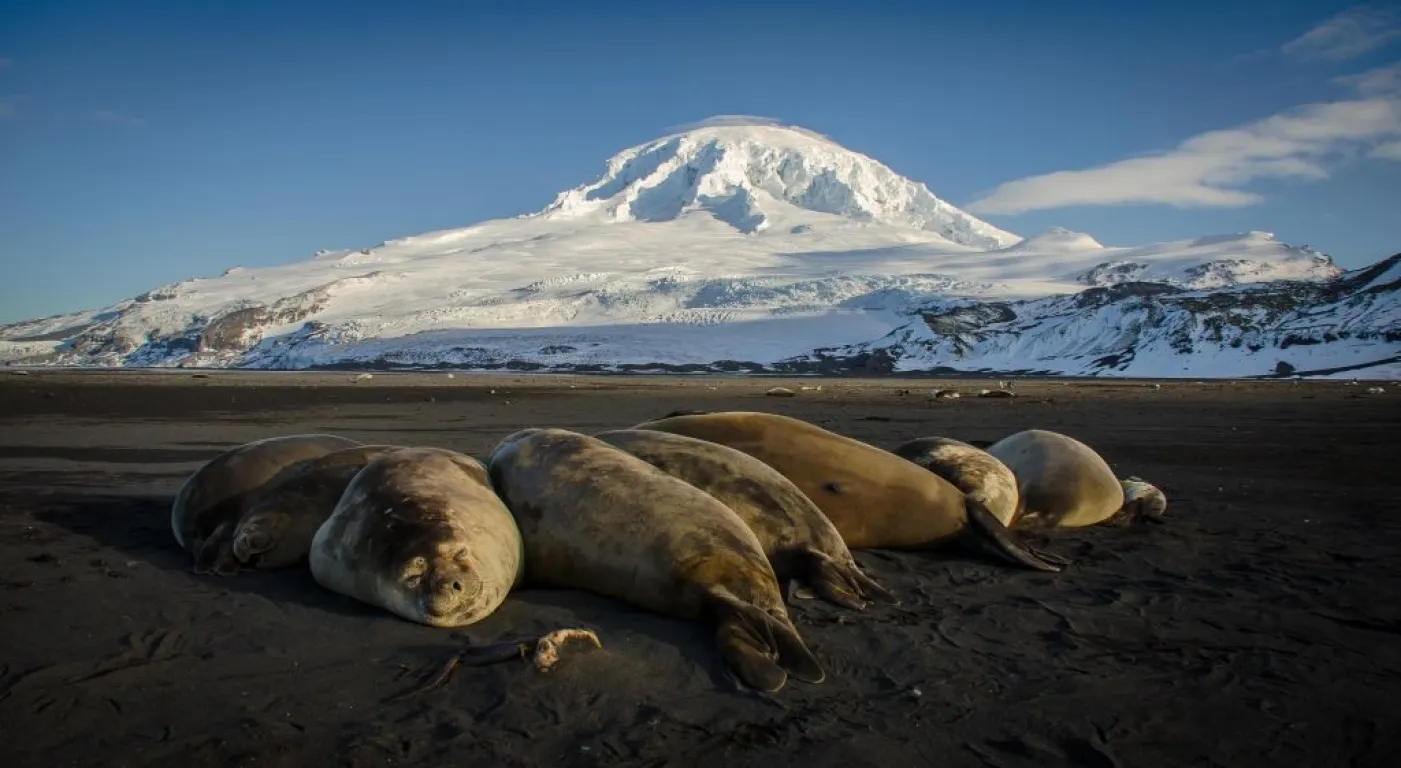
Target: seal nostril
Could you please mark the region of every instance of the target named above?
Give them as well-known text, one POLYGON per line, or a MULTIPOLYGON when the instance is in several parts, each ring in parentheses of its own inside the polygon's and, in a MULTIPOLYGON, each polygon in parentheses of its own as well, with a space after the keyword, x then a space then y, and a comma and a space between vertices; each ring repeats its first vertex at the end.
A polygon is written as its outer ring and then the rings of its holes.
POLYGON ((453 589, 456 591, 462 591, 462 586, 460 582, 454 581, 452 584, 453 589))

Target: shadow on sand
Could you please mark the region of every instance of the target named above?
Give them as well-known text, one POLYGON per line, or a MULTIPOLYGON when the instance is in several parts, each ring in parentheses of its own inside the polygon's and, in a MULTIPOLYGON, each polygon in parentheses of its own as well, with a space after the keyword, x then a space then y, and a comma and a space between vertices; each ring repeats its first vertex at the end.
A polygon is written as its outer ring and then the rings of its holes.
POLYGON ((320 587, 305 566, 273 571, 247 571, 228 577, 193 573, 191 558, 178 546, 170 527, 170 512, 173 496, 162 494, 133 495, 87 494, 68 491, 46 498, 36 517, 120 551, 130 558, 142 560, 162 571, 236 591, 256 594, 273 601, 295 603, 305 607, 353 616, 375 616, 375 609, 320 587))

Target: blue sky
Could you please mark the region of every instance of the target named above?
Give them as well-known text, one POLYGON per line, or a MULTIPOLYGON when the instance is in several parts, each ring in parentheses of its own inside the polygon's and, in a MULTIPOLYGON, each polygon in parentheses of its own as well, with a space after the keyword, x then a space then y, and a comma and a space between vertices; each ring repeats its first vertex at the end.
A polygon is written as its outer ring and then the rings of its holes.
POLYGON ((308 258, 317 248, 362 247, 392 238, 536 210, 561 190, 592 180, 612 153, 717 113, 763 115, 816 130, 928 185, 936 195, 1024 236, 1053 225, 1088 231, 1106 244, 1125 245, 1257 228, 1331 252, 1343 266, 1360 266, 1401 249, 1401 15, 1378 4, 1238 0, 1138 3, 998 1, 959 3, 808 2, 803 5, 510 2, 187 2, 5 0, 0 18, 0 322, 98 306, 189 277, 308 258))

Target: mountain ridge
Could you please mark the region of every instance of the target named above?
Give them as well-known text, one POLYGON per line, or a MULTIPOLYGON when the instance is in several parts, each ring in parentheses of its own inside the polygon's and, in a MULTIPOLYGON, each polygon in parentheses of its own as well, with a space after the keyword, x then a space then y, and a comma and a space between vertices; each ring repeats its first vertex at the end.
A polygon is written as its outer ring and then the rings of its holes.
POLYGON ((1134 246, 1103 245, 1088 234, 1056 227, 1025 237, 1003 231, 934 196, 926 186, 810 130, 742 122, 694 127, 625 149, 607 160, 604 172, 531 213, 389 240, 370 248, 319 251, 308 260, 173 282, 99 309, 0 326, 0 362, 24 365, 317 367, 372 366, 513 368, 524 370, 825 370, 887 368, 891 370, 1044 370, 1076 375, 1268 375, 1296 364, 1277 354, 1310 338, 1308 364, 1323 368, 1401 352, 1395 283, 1373 291, 1314 249, 1282 243, 1269 232, 1250 231, 1134 246))

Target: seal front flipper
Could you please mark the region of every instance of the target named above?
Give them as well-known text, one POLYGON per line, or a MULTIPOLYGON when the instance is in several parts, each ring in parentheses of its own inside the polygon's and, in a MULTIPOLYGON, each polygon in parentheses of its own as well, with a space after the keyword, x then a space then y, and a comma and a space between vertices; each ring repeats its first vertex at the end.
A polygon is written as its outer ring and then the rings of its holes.
POLYGON ((1038 558, 1053 565, 1064 567, 1072 564, 1072 560, 1059 554, 1030 546, 1026 546, 1026 549, 1038 558))
POLYGON ((197 574, 213 574, 223 576, 237 575, 240 571, 240 564, 233 551, 232 533, 233 522, 226 522, 219 525, 205 540, 196 554, 192 571, 197 574))
POLYGON ((717 627, 717 642, 720 653, 730 668, 746 686, 771 693, 782 689, 789 675, 804 682, 819 683, 825 681, 825 671, 793 627, 784 623, 757 607, 727 595, 715 595, 712 609, 717 627))
POLYGON ((806 580, 818 595, 835 604, 855 610, 865 610, 868 601, 898 604, 899 600, 882 586, 862 573, 854 563, 844 564, 822 552, 810 549, 802 554, 806 562, 806 580))
POLYGON ((1070 564, 1068 560, 1058 565, 1040 556, 1023 544, 981 503, 970 497, 965 497, 965 506, 969 525, 967 531, 971 535, 990 552, 1010 563, 1031 569, 1049 572, 1059 572, 1063 566, 1070 564))

